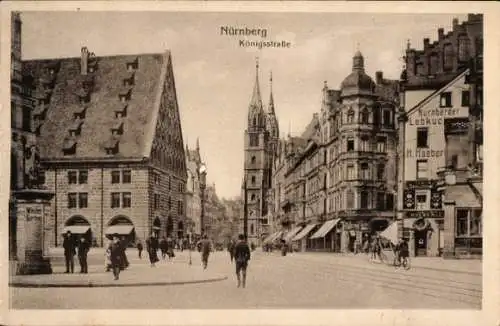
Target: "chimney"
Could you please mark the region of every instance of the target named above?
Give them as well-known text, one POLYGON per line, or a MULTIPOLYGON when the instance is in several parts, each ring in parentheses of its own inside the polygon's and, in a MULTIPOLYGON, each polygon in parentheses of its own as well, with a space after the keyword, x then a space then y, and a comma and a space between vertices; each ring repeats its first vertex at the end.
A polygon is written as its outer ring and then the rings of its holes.
POLYGON ((377 71, 376 74, 376 84, 382 84, 383 78, 383 72, 381 71, 377 71))
POLYGON ((454 18, 452 22, 453 27, 453 31, 455 31, 457 29, 458 25, 458 19, 456 18, 454 18))
POLYGON ((441 40, 444 38, 444 28, 439 28, 438 31, 438 39, 441 40))
POLYGON ((429 47, 430 39, 428 38, 424 38, 424 50, 428 48, 429 47))
POLYGON ((81 52, 81 74, 83 75, 87 75, 88 69, 88 64, 89 52, 87 48, 88 47, 82 47, 81 52))

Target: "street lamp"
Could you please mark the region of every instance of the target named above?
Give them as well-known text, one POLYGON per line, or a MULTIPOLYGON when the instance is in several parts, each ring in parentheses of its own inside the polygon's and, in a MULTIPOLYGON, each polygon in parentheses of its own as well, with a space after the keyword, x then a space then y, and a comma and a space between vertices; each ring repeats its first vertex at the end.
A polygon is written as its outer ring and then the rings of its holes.
POLYGON ((201 200, 201 206, 200 227, 200 232, 202 236, 205 233, 204 224, 205 207, 204 209, 205 203, 205 196, 206 182, 206 178, 207 170, 205 164, 201 164, 198 170, 199 178, 200 182, 201 200))

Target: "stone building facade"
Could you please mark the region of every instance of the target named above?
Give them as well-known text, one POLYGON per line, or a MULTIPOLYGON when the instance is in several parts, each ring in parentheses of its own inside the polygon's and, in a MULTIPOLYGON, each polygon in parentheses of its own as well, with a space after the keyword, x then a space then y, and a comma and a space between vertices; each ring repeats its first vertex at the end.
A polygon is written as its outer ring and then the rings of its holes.
POLYGON ((272 200, 271 188, 272 168, 273 157, 278 145, 279 135, 279 127, 275 112, 272 87, 270 93, 270 98, 267 113, 264 108, 261 96, 258 74, 259 75, 258 63, 256 66, 256 77, 253 91, 248 111, 247 127, 244 134, 244 179, 242 187, 243 189, 242 199, 246 196, 248 220, 248 238, 251 243, 259 244, 269 233, 269 213, 272 200))
POLYGON ((482 66, 480 73, 475 73, 478 58, 482 58, 482 44, 483 40, 482 15, 469 14, 467 21, 460 23, 454 18, 452 30, 445 34, 442 28, 438 28, 438 39, 432 43, 428 39, 424 39, 424 50, 415 50, 408 45, 405 58, 406 67, 401 77, 402 96, 400 118, 401 151, 404 155, 404 162, 400 166, 404 179, 401 193, 404 200, 400 202, 403 219, 403 236, 410 239, 411 254, 428 256, 455 255, 458 251, 480 253, 482 248, 481 216, 482 212, 482 173, 480 151, 482 144, 482 66), (449 173, 461 180, 454 185, 445 185, 445 177, 449 173))
POLYGON ((34 79, 35 108, 33 112, 35 132, 38 136, 45 187, 55 193, 52 203, 52 217, 44 224, 46 246, 60 246, 62 242, 61 234, 68 230, 87 237, 97 246, 103 246, 107 234, 118 233, 129 237, 132 243, 137 240, 144 240, 151 234, 155 233, 159 236, 183 237, 185 233, 185 210, 186 162, 170 52, 155 54, 122 55, 102 57, 96 56, 83 47, 80 57, 24 61, 24 74, 34 79))
MULTIPOLYGON (((320 112, 314 115, 301 137, 280 142, 286 150, 278 153, 274 166, 274 185, 284 184, 284 198, 275 201, 275 207, 280 203, 278 216, 282 215, 288 223, 283 223, 280 237, 286 241, 292 242, 298 250, 342 251, 354 251, 356 244, 366 240, 368 236, 384 229, 394 218, 394 197, 396 185, 396 141, 395 114, 398 97, 398 81, 384 79, 382 72, 377 72, 375 82, 364 72, 364 58, 358 51, 353 58, 352 73, 343 80, 340 90, 329 89, 325 81, 323 91, 323 100, 320 112)), ((282 187, 273 190, 281 195, 282 187)))

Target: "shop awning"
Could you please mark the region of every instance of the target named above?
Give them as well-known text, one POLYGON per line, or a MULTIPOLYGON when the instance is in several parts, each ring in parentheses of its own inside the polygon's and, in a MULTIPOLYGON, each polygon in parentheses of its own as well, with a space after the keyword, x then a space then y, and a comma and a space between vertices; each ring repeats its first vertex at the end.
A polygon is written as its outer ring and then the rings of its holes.
POLYGON ((325 222, 310 238, 311 239, 322 238, 326 236, 335 226, 340 220, 341 219, 334 219, 325 222))
MULTIPOLYGON (((445 201, 455 201, 457 207, 481 207, 480 201, 474 193, 470 185, 457 185, 453 186, 446 187, 445 194, 445 201)), ((475 183, 474 186, 482 196, 482 187, 478 187, 475 183)))
POLYGON ((295 227, 285 235, 284 240, 288 242, 289 241, 303 228, 301 227, 295 227))
POLYGON ((271 239, 271 241, 274 241, 281 237, 283 233, 283 231, 278 231, 271 239))
POLYGON ((273 233, 265 238, 263 241, 263 243, 271 242, 272 241, 271 239, 276 236, 276 234, 279 232, 274 232, 276 233, 273 233))
POLYGON ((133 225, 114 225, 107 228, 105 234, 108 235, 118 234, 119 235, 128 235, 133 231, 134 227, 133 225))
POLYGON ((297 235, 292 238, 292 241, 298 241, 304 238, 317 224, 309 224, 305 226, 297 235))
POLYGON ((88 232, 90 230, 90 226, 88 225, 71 225, 73 226, 68 226, 64 227, 63 232, 63 233, 67 233, 69 231, 73 234, 84 234, 88 232))

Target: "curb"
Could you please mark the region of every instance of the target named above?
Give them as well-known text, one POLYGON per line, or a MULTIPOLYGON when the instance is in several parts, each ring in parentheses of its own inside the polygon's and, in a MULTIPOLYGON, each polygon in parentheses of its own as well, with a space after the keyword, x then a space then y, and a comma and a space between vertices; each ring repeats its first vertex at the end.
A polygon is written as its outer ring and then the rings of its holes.
POLYGON ((194 284, 209 283, 227 280, 228 279, 227 275, 222 277, 216 277, 208 279, 188 281, 155 282, 143 283, 96 283, 90 282, 74 284, 54 283, 43 283, 41 284, 25 282, 9 282, 9 287, 20 288, 94 288, 117 287, 129 287, 152 286, 160 286, 181 285, 194 284))

